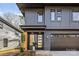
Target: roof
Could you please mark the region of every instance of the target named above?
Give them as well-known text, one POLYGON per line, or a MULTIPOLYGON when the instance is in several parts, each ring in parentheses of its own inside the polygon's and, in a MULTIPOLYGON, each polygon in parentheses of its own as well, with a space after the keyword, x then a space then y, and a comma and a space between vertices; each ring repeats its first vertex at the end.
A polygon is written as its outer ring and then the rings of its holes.
POLYGON ((19 32, 23 32, 17 28, 8 22, 9 21, 3 20, 5 19, 0 16, 0 21, 12 28, 19 32))
POLYGON ((26 30, 31 30, 29 29, 33 30, 38 29, 36 30, 40 29, 41 29, 41 30, 46 28, 46 26, 44 25, 20 25, 21 29, 26 30))
POLYGON ((39 8, 37 7, 42 8, 45 6, 79 6, 79 3, 17 3, 17 5, 21 11, 24 16, 25 9, 26 10, 28 8, 39 8))

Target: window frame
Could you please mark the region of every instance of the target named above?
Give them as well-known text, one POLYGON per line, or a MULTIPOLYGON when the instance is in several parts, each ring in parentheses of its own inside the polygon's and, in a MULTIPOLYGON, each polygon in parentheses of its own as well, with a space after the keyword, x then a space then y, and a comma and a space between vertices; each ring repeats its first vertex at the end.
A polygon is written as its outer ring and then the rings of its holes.
MULTIPOLYGON (((73 13, 77 13, 78 12, 79 14, 79 11, 72 11, 72 21, 77 22, 79 22, 79 19, 75 20, 73 16, 73 13)), ((77 15, 77 17, 78 17, 78 16, 77 15)))
POLYGON ((62 20, 62 18, 61 16, 57 16, 57 21, 63 21, 62 20), (61 17, 61 19, 59 20, 58 19, 58 17, 61 17))
POLYGON ((38 34, 37 37, 38 41, 37 39, 37 48, 40 49, 43 48, 43 36, 42 34, 38 34), (41 42, 42 40, 41 44, 42 42, 42 47, 40 48, 38 46, 39 41, 38 43, 39 39, 39 35, 41 35, 42 37, 40 38, 42 39, 41 42))
POLYGON ((37 12, 37 22, 40 23, 43 23, 43 17, 43 12, 37 12), (39 15, 41 15, 42 17, 42 21, 40 22, 39 21, 39 15))
POLYGON ((9 39, 5 38, 3 40, 3 45, 4 47, 8 47, 8 40, 9 39))
POLYGON ((31 44, 28 45, 33 46, 33 44, 35 41, 35 35, 34 34, 30 34, 30 39, 29 43, 31 44))
POLYGON ((0 22, 0 29, 3 29, 3 24, 4 23, 0 22))
POLYGON ((56 18, 56 14, 55 9, 51 9, 50 12, 50 19, 51 21, 57 21, 55 20, 56 18), (54 15, 53 18, 54 16, 53 20, 52 19, 51 11, 52 12, 54 12, 54 15))
POLYGON ((56 17, 57 15, 56 20, 59 21, 63 21, 62 20, 62 9, 57 9, 57 11, 56 15, 57 13, 56 17), (61 19, 59 20, 58 19, 59 16, 61 19))
POLYGON ((62 9, 57 9, 57 14, 62 14, 62 9))

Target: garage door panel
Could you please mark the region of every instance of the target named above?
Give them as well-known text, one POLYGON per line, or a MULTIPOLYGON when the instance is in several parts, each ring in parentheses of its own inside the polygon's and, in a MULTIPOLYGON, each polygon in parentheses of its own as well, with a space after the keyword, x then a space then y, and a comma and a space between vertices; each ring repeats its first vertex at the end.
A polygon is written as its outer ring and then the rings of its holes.
POLYGON ((79 37, 67 37, 69 36, 65 37, 63 36, 62 38, 61 36, 59 37, 54 36, 51 42, 52 42, 52 47, 51 45, 52 49, 56 49, 54 48, 59 49, 64 49, 62 48, 67 49, 65 48, 78 49, 79 47, 79 37))

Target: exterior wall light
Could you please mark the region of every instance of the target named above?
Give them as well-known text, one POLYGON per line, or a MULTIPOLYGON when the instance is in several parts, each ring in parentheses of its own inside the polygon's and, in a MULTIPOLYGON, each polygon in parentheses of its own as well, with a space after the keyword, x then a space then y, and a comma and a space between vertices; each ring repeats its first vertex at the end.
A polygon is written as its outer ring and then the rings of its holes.
POLYGON ((48 39, 48 35, 46 38, 48 39))
POLYGON ((53 37, 52 33, 51 36, 52 37, 53 37))

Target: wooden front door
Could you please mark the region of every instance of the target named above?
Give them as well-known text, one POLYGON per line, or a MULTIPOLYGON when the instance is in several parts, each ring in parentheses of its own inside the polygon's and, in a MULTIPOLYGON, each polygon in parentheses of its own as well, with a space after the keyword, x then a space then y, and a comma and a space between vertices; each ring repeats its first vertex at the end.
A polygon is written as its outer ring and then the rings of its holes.
POLYGON ((34 33, 29 33, 28 38, 28 49, 31 50, 32 49, 34 44, 35 44, 35 49, 37 50, 38 49, 42 50, 40 49, 43 49, 43 33, 40 33, 40 34, 36 32, 34 33))

